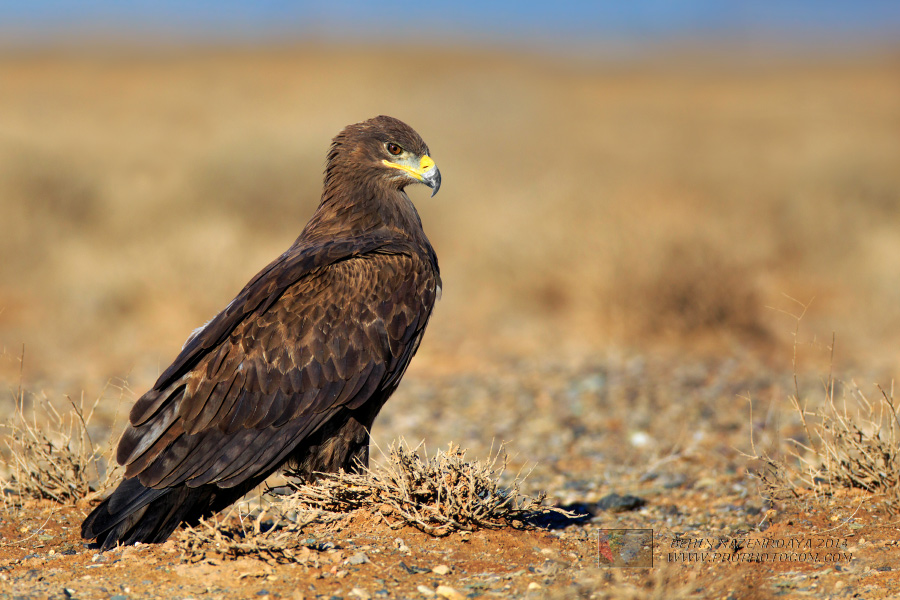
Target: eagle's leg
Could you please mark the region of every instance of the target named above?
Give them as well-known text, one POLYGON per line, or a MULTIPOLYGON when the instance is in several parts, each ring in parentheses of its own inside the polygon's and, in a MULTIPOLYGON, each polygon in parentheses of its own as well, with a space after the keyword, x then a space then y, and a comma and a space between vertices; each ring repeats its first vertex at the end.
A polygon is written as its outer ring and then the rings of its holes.
POLYGON ((309 482, 316 480, 316 473, 329 472, 336 472, 342 469, 347 472, 358 472, 361 466, 367 468, 369 460, 369 432, 377 412, 370 407, 363 407, 355 411, 348 411, 349 415, 339 415, 322 426, 316 433, 305 440, 293 453, 291 458, 292 472, 309 482))

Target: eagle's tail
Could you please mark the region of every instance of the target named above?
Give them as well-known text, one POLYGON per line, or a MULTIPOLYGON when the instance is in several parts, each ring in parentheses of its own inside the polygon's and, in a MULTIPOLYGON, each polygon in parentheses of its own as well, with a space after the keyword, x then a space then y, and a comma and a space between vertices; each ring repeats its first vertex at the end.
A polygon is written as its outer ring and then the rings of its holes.
POLYGON ((165 541, 182 521, 192 522, 219 509, 225 500, 229 504, 241 496, 234 497, 238 490, 230 489, 223 490, 214 485, 206 485, 193 488, 183 484, 169 488, 157 489, 146 487, 136 477, 125 479, 111 495, 92 511, 82 524, 81 532, 83 539, 94 539, 103 551, 113 548, 118 544, 129 545, 137 542, 148 543, 157 543, 165 541))

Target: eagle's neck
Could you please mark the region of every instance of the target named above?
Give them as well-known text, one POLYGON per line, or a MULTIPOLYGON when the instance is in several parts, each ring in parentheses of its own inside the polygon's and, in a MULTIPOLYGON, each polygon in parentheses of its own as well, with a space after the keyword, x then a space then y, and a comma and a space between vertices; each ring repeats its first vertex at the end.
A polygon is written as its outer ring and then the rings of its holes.
POLYGON ((427 249, 432 248, 424 233, 418 212, 404 190, 385 185, 384 180, 374 178, 346 184, 347 178, 326 175, 326 183, 320 204, 298 239, 298 243, 322 239, 362 237, 374 231, 388 231, 391 235, 427 249))

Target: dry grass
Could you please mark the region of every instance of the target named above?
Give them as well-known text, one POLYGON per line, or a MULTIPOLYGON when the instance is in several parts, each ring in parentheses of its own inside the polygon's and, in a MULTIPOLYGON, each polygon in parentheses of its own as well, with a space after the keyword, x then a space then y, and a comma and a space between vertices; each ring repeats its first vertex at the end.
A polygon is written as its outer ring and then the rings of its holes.
POLYGON ((109 468, 115 464, 111 444, 95 446, 88 432, 88 424, 92 419, 98 398, 85 414, 84 397, 78 404, 70 399, 67 409, 59 409, 45 397, 40 398, 29 412, 25 407, 25 393, 20 391, 17 397, 15 416, 0 427, 5 430, 4 441, 6 451, 0 454, 0 485, 3 491, 2 502, 16 506, 28 499, 49 500, 62 504, 70 504, 104 490, 119 477, 118 468, 109 468))
POLYGON ((883 500, 887 508, 895 512, 900 509, 900 424, 893 395, 876 386, 879 394, 873 401, 853 383, 843 397, 835 401, 834 394, 835 381, 829 380, 825 393, 825 404, 812 410, 792 395, 791 401, 807 433, 807 443, 792 439, 786 441, 792 445, 785 460, 765 459, 767 469, 761 476, 767 495, 773 498, 801 497, 799 490, 810 490, 819 499, 828 498, 834 487, 859 488, 874 494, 876 499, 883 500))
POLYGON ((217 557, 232 559, 249 556, 263 560, 271 564, 284 564, 295 563, 318 566, 316 541, 303 535, 306 527, 314 523, 326 523, 339 519, 339 516, 320 511, 306 511, 295 498, 287 497, 280 502, 269 504, 264 508, 244 513, 246 505, 239 503, 217 515, 201 520, 196 526, 186 526, 176 535, 175 544, 182 554, 182 559, 191 562, 217 557))
MULTIPOLYGON (((763 468, 756 474, 763 486, 764 496, 773 500, 808 498, 809 491, 818 502, 827 499, 835 487, 858 488, 882 498, 890 511, 900 510, 900 425, 892 386, 889 393, 876 383, 877 395, 873 400, 852 380, 848 384, 836 380, 830 371, 821 388, 821 395, 819 399, 803 398, 798 382, 797 345, 795 340, 794 351, 794 391, 788 398, 804 434, 777 441, 786 445, 781 455, 774 458, 765 453, 758 454, 751 438, 755 460, 762 460, 763 468)), ((794 334, 797 341, 801 322, 810 305, 797 302, 802 310, 795 317, 797 324, 794 334)), ((833 366, 835 341, 834 337, 827 348, 833 366)))
POLYGON ((502 448, 484 461, 465 461, 465 452, 452 445, 447 452, 439 451, 429 458, 419 447, 412 449, 402 440, 392 444, 385 462, 359 473, 322 473, 314 484, 291 483, 292 494, 277 494, 277 500, 249 512, 243 502, 192 527, 188 526, 178 535, 177 545, 186 561, 195 562, 214 556, 232 559, 254 555, 272 563, 317 564, 316 542, 304 535, 305 528, 315 523, 327 523, 344 518, 342 513, 361 511, 383 520, 394 530, 408 525, 431 535, 442 537, 454 532, 507 527, 525 528, 529 518, 550 512, 571 516, 566 511, 540 506, 544 496, 533 498, 518 493, 522 478, 516 477, 510 487, 501 487, 500 480, 506 467, 507 458, 502 448))
POLYGON ((889 394, 879 387, 880 394, 875 401, 870 401, 860 389, 854 388, 849 403, 846 398, 840 407, 835 405, 833 396, 829 394, 829 402, 826 412, 819 412, 820 424, 816 429, 818 452, 823 457, 821 475, 830 485, 859 488, 874 493, 887 495, 890 506, 895 510, 900 508, 900 428, 893 393, 889 394))
POLYGON ((533 498, 519 493, 523 478, 517 476, 508 488, 501 485, 501 478, 507 466, 507 456, 502 448, 483 462, 465 460, 465 451, 452 443, 446 452, 439 450, 430 458, 420 447, 412 449, 402 440, 391 444, 386 460, 358 473, 322 473, 314 484, 295 483, 295 499, 309 508, 338 512, 365 510, 380 516, 393 530, 409 525, 433 536, 445 536, 455 531, 473 531, 484 528, 525 527, 529 519, 547 512, 567 513, 558 509, 541 506, 544 495, 533 498))
MULTIPOLYGON (((115 436, 105 436, 101 443, 95 444, 88 430, 102 395, 87 408, 83 393, 77 403, 66 395, 66 403, 60 408, 44 394, 36 395, 28 392, 23 386, 22 375, 25 363, 24 346, 17 362, 20 368, 18 385, 13 394, 15 408, 13 416, 0 425, 0 436, 3 446, 0 450, 0 503, 7 507, 19 507, 26 500, 48 500, 61 504, 71 504, 103 491, 120 478, 120 470, 114 458, 115 436)), ((124 387, 120 395, 120 404, 124 394, 124 387)))

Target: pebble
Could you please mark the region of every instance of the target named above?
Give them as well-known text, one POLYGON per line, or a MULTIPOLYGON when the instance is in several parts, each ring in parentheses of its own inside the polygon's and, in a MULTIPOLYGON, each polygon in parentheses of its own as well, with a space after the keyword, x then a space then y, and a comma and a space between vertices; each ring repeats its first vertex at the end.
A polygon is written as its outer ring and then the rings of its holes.
POLYGON ((437 587, 436 592, 437 595, 450 600, 462 600, 466 597, 454 588, 449 586, 441 585, 437 587))
POLYGON ((600 500, 597 504, 597 508, 601 510, 613 512, 623 512, 635 510, 641 508, 646 504, 646 500, 632 495, 620 495, 615 493, 611 493, 600 500))
POLYGON ((418 585, 420 586, 417 586, 417 590, 422 594, 428 597, 433 597, 436 595, 434 591, 430 588, 426 586, 422 585, 418 585))
POLYGON ((536 590, 541 589, 541 585, 535 582, 530 582, 528 586, 528 590, 536 590))
POLYGON ((450 568, 446 565, 442 564, 432 568, 432 572, 433 572, 439 575, 445 575, 450 572, 450 568))
POLYGON ((351 565, 358 565, 370 562, 366 554, 362 552, 358 552, 350 557, 347 562, 351 565))
POLYGON ((360 588, 353 588, 349 595, 357 598, 360 600, 370 600, 371 596, 368 592, 360 588))

